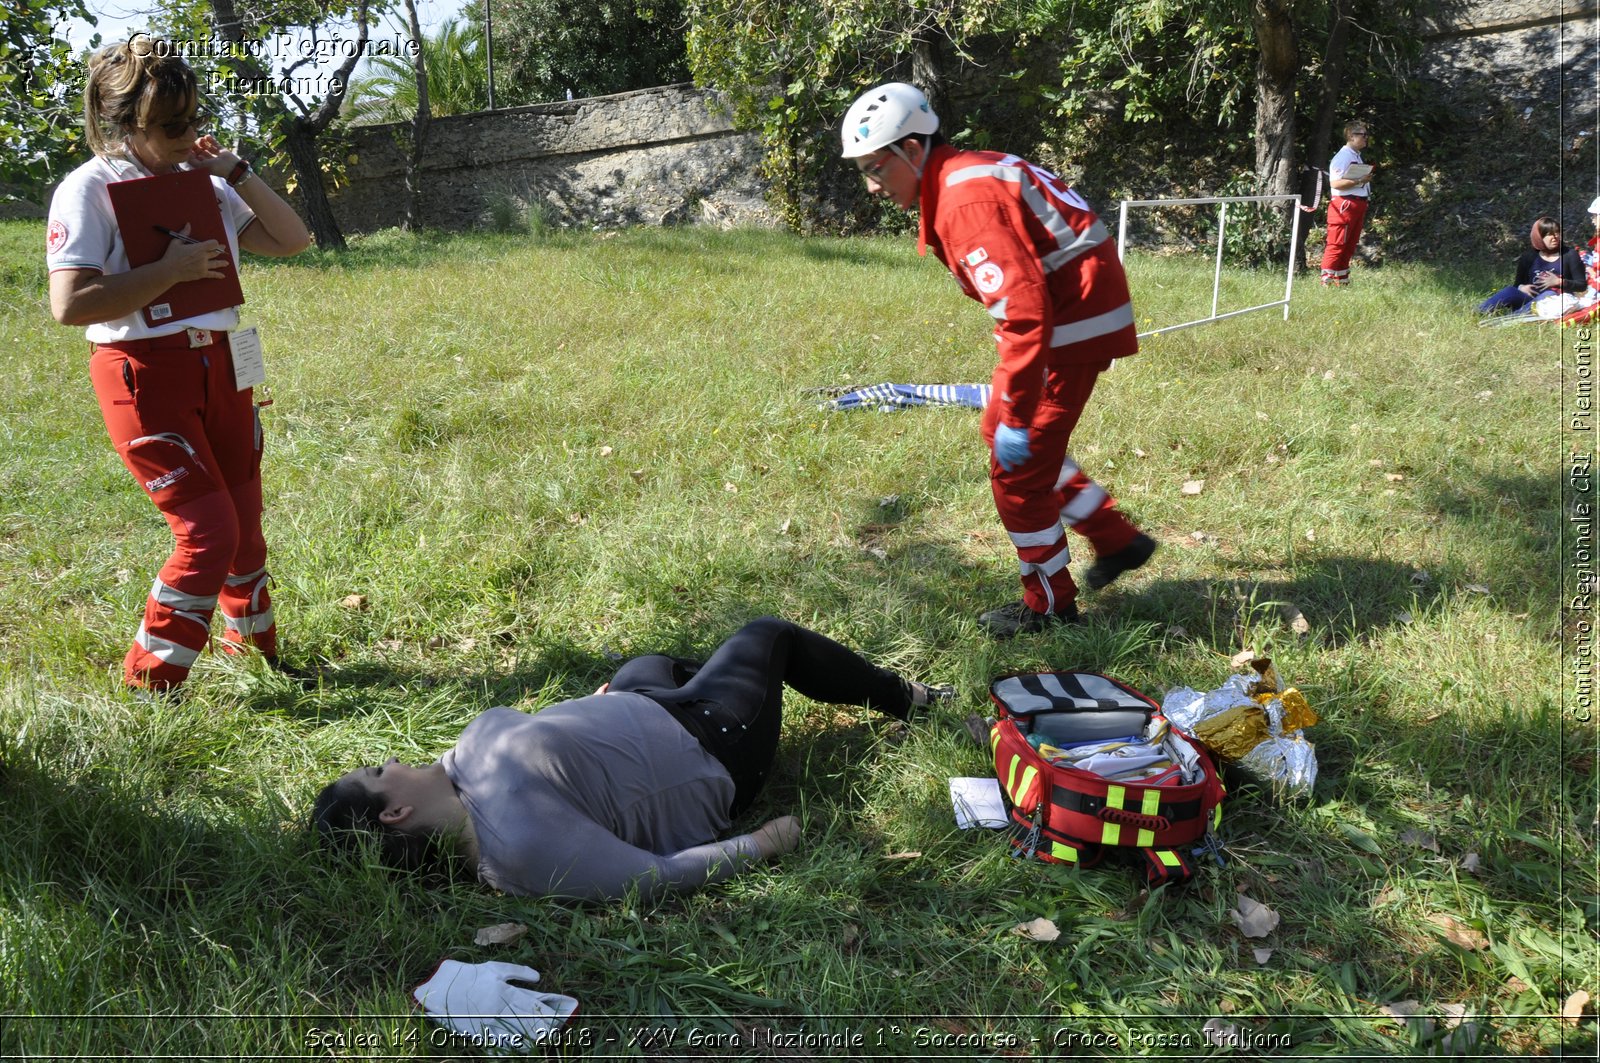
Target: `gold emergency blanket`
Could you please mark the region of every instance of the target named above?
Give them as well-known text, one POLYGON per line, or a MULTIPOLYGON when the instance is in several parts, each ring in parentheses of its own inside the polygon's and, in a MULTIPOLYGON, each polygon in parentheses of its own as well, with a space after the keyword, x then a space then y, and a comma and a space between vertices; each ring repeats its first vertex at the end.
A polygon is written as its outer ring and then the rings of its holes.
POLYGON ((1318 722, 1318 716, 1297 688, 1282 689, 1269 657, 1250 660, 1251 674, 1232 675, 1222 686, 1205 693, 1182 687, 1168 692, 1163 702, 1163 712, 1173 726, 1196 739, 1225 763, 1236 763, 1258 778, 1298 789, 1309 789, 1314 783, 1317 769, 1314 746, 1300 732, 1318 722))

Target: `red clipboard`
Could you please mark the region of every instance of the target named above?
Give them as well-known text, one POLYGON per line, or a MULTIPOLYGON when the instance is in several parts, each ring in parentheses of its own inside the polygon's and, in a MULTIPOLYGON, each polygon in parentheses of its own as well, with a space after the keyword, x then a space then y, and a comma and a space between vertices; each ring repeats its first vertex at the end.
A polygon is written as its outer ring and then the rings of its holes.
POLYGON ((230 249, 216 193, 208 173, 202 170, 187 170, 111 183, 106 186, 131 268, 161 259, 173 238, 158 230, 160 226, 178 232, 189 226, 189 237, 200 241, 217 240, 229 260, 222 277, 184 281, 170 287, 141 311, 146 324, 153 326, 243 304, 244 297, 230 249))

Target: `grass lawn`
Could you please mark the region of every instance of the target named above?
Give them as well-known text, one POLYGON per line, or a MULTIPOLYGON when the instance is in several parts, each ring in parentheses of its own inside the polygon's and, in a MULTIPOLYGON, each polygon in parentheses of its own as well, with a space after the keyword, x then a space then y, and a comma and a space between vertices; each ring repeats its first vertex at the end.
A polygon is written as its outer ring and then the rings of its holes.
MULTIPOLYGON (((1160 337, 1102 379, 1074 453, 1164 545, 1148 567, 1084 603, 1085 625, 996 645, 976 628, 976 612, 1016 597, 1015 558, 993 512, 974 411, 825 414, 807 388, 844 384, 986 381, 994 358, 988 320, 908 238, 843 240, 689 230, 364 238, 348 253, 246 265, 245 290, 268 352, 267 524, 285 658, 327 667, 323 687, 303 693, 254 662, 203 656, 182 706, 140 704, 120 691, 120 663, 169 533, 109 447, 87 379, 85 342, 47 315, 40 223, 0 224, 0 449, 0 900, 0 1055, 439 1057, 461 1051, 411 1009, 409 992, 442 957, 526 963, 583 1004, 561 1055, 664 1057, 736 1054, 841 1057, 1212 1056, 1200 1026, 1214 1016, 1240 1028, 1260 1055, 1412 1056, 1440 1046, 1504 1055, 1594 1055, 1594 1025, 1559 1021, 1570 993, 1597 993, 1596 730, 1575 707, 1564 652, 1588 615, 1562 610, 1563 342, 1549 327, 1479 329, 1469 308, 1503 272, 1390 264, 1332 292, 1301 279, 1290 321, 1270 311, 1160 337), (794 810, 806 825, 801 850, 721 887, 652 905, 587 906, 349 871, 321 857, 302 828, 315 789, 360 762, 432 759, 487 706, 536 707, 593 690, 626 654, 707 650, 746 619, 771 612, 814 626, 907 673, 959 686, 960 701, 911 727, 793 697, 775 779, 748 822, 794 810), (1100 669, 1151 693, 1221 684, 1241 647, 1269 653, 1320 714, 1316 792, 1294 800, 1238 780, 1222 821, 1229 855, 1186 888, 1145 895, 1125 869, 1079 872, 1012 861, 1000 836, 955 830, 945 779, 991 770, 961 726, 997 673, 1036 668, 1100 669), (1228 914, 1242 891, 1283 917, 1265 941, 1243 939, 1228 914), (531 929, 511 946, 474 946, 475 929, 513 920, 531 929), (1063 930, 1048 946, 1010 933, 1040 915, 1063 930), (754 1049, 760 1028, 835 1039, 754 1049)), ((1130 264, 1141 328, 1210 304, 1209 255, 1130 264)), ((1222 309, 1278 297, 1277 272, 1228 275, 1222 309)))

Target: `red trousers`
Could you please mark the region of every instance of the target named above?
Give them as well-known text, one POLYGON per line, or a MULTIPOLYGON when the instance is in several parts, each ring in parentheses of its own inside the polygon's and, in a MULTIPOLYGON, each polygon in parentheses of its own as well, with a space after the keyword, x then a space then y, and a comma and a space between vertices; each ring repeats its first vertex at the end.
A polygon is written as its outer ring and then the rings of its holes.
POLYGON ((1071 556, 1062 524, 1089 539, 1097 556, 1115 553, 1131 543, 1138 531, 1116 508, 1115 501, 1101 485, 1089 479, 1066 453, 1070 438, 1100 374, 1110 362, 1053 369, 1046 401, 1039 405, 1029 429, 1031 458, 1008 473, 993 459, 993 441, 999 415, 999 404, 991 402, 983 414, 982 431, 991 455, 991 485, 999 517, 1013 543, 1019 559, 1025 604, 1037 612, 1058 612, 1076 599, 1077 589, 1067 566, 1071 556))
POLYGON ((1321 277, 1323 283, 1347 280, 1351 259, 1358 244, 1369 201, 1365 196, 1333 196, 1329 200, 1326 244, 1322 262, 1321 277))
POLYGON ((125 680, 129 685, 165 690, 181 683, 208 641, 212 613, 220 605, 225 620, 225 642, 232 650, 248 644, 269 655, 276 652, 275 629, 267 587, 266 546, 262 530, 261 427, 251 390, 236 390, 226 334, 218 333, 209 345, 192 347, 189 331, 175 336, 95 346, 90 363, 91 378, 110 438, 123 462, 166 519, 176 539, 175 548, 152 584, 141 625, 124 661, 125 680))

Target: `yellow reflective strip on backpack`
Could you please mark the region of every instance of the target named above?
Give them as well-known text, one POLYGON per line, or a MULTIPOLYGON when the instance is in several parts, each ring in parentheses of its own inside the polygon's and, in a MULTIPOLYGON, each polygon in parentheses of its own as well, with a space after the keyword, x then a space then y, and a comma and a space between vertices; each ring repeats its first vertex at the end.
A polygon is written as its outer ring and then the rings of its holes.
POLYGON ((1175 852, 1164 850, 1160 850, 1155 854, 1164 866, 1171 867, 1176 867, 1181 866, 1181 860, 1175 852))
MULTIPOLYGON (((1122 809, 1126 794, 1125 787, 1118 785, 1110 785, 1107 791, 1106 808, 1122 809)), ((1120 845, 1121 827, 1114 823, 1106 822, 1103 826, 1101 844, 1112 845, 1120 845)))
POLYGON ((1076 863, 1078 859, 1078 850, 1074 847, 1052 841, 1051 846, 1051 855, 1055 858, 1064 862, 1076 863))
POLYGON ((1015 804, 1018 796, 1015 787, 1017 767, 1021 761, 1020 755, 1013 755, 1008 766, 1005 788, 1015 804))
POLYGON ((1220 828, 1220 821, 1222 813, 1222 807, 1220 801, 1214 809, 1213 824, 1213 829, 1217 829, 1220 828))
POLYGON ((1145 790, 1143 796, 1141 810, 1144 815, 1155 816, 1159 815, 1160 797, 1159 789, 1150 788, 1145 790))
POLYGON ((1142 848, 1153 846, 1154 836, 1154 832, 1146 829, 1139 829, 1136 835, 1135 846, 1142 848))
POLYGON ((1023 773, 1018 792, 1013 797, 1014 804, 1020 805, 1038 771, 1034 766, 1028 765, 1023 773))

